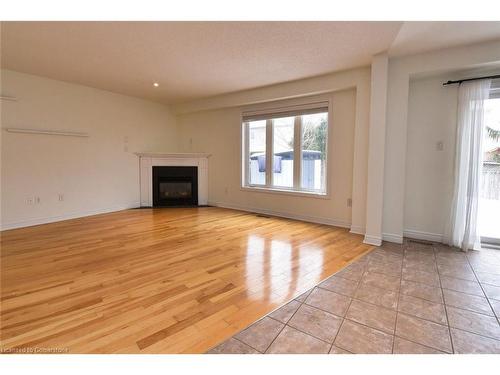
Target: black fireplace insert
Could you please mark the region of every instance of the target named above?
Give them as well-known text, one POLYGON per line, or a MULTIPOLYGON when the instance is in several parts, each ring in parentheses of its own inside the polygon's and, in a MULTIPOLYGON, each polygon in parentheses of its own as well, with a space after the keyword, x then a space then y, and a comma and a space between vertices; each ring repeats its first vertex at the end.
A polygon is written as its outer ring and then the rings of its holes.
POLYGON ((165 166, 153 166, 153 207, 172 206, 198 206, 198 188, 197 167, 165 166))

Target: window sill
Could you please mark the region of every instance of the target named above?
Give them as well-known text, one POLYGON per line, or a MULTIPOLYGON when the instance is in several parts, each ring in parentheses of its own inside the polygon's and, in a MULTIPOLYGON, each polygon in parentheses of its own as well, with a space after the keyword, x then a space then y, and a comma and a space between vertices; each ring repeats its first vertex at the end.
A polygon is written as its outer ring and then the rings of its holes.
POLYGON ((252 192, 266 193, 277 194, 297 196, 312 198, 321 199, 330 199, 329 194, 325 193, 302 191, 284 189, 252 186, 242 186, 240 190, 252 192))

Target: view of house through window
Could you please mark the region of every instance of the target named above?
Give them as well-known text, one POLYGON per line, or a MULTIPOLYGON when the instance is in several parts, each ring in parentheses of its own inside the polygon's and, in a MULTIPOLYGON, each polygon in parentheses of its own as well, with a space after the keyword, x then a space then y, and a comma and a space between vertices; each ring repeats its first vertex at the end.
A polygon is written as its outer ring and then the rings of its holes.
POLYGON ((326 194, 326 165, 328 126, 328 116, 327 107, 315 110, 309 110, 281 116, 270 116, 266 120, 264 115, 257 120, 243 121, 244 133, 243 145, 246 170, 243 185, 247 187, 257 186, 255 187, 283 190, 301 191, 320 194, 326 194), (271 173, 266 173, 266 168, 271 164, 271 173), (267 158, 270 158, 271 162, 267 164, 267 158))
POLYGON ((485 127, 483 143, 483 164, 480 199, 479 214, 479 231, 483 242, 492 242, 496 244, 500 244, 500 226, 499 222, 500 204, 500 97, 496 98, 491 98, 485 102, 485 127))
POLYGON ((272 119, 273 133, 273 186, 291 188, 293 187, 294 139, 294 117, 272 119))
POLYGON ((249 183, 252 185, 265 185, 266 181, 265 169, 266 165, 266 120, 261 121, 248 122, 248 147, 250 155, 248 166, 249 183))
POLYGON ((302 116, 301 146, 302 148, 302 170, 301 187, 306 190, 317 191, 323 191, 326 184, 325 178, 326 176, 326 143, 328 127, 328 118, 327 113, 318 113, 316 114, 306 115, 302 116))

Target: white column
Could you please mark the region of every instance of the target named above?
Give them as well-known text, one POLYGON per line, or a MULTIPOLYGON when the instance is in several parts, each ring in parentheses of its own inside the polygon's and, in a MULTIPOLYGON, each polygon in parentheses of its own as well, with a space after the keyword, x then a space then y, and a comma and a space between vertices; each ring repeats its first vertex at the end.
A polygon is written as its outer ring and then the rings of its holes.
POLYGON ((384 185, 383 236, 386 241, 398 243, 402 243, 403 239, 404 225, 404 206, 405 194, 406 174, 412 171, 407 169, 406 164, 408 125, 408 115, 409 85, 410 73, 405 69, 391 64, 389 71, 389 84, 387 96, 387 102, 388 108, 386 122, 385 166, 384 185))
POLYGON ((139 157, 140 169, 140 203, 141 207, 151 207, 153 203, 152 200, 152 193, 151 195, 152 187, 152 157, 139 157))
POLYGON ((356 85, 356 107, 354 137, 353 170, 352 195, 352 208, 351 224, 350 233, 365 234, 366 226, 366 206, 368 151, 369 118, 370 104, 370 82, 371 76, 369 70, 361 74, 356 85))
POLYGON ((386 113, 388 78, 388 57, 387 52, 374 56, 371 67, 371 89, 370 112, 369 130, 368 161, 367 199, 366 216, 366 230, 364 243, 375 245, 380 245, 382 241, 383 196, 384 188, 384 173, 386 122, 386 113))

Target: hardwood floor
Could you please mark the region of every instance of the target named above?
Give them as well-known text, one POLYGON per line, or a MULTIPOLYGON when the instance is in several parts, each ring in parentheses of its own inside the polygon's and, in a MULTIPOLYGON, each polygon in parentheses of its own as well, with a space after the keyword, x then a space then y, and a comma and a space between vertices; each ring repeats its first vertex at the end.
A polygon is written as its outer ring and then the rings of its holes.
POLYGON ((208 208, 137 209, 2 232, 1 249, 1 350, 32 348, 54 348, 73 353, 201 353, 223 341, 265 314, 292 299, 368 251, 372 248, 362 243, 362 236, 351 234, 345 229, 273 217, 268 218, 235 210, 208 208))

